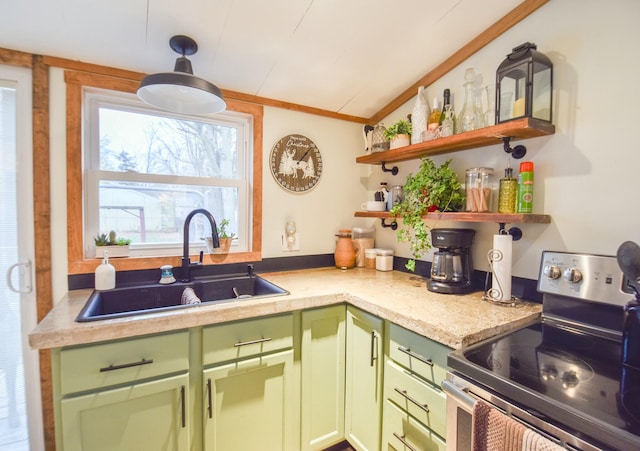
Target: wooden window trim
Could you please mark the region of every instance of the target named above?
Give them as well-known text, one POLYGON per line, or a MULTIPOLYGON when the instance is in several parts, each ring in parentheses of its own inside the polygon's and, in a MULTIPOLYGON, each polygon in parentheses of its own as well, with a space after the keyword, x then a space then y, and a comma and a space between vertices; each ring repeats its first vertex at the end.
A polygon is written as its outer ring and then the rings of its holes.
MULTIPOLYGON (((85 259, 83 253, 84 222, 83 217, 82 117, 82 87, 91 87, 135 93, 139 85, 138 81, 74 71, 65 71, 67 128, 66 132, 67 146, 67 222, 68 254, 68 274, 92 273, 100 262, 98 259, 85 259)), ((218 264, 248 262, 261 260, 262 236, 262 175, 263 107, 259 105, 227 100, 227 109, 253 115, 253 169, 252 192, 252 210, 251 214, 252 228, 251 251, 225 254, 205 255, 204 264, 218 264)), ((119 270, 154 269, 166 264, 176 267, 181 266, 181 256, 165 256, 163 257, 130 257, 109 260, 119 270)))

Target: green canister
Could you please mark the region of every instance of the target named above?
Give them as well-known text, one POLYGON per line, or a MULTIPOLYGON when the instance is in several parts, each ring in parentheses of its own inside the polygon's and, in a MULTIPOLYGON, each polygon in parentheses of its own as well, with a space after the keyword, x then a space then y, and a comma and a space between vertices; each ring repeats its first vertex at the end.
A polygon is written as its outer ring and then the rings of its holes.
POLYGON ((519 169, 518 182, 517 209, 517 213, 533 213, 533 201, 534 179, 534 162, 522 162, 519 169))

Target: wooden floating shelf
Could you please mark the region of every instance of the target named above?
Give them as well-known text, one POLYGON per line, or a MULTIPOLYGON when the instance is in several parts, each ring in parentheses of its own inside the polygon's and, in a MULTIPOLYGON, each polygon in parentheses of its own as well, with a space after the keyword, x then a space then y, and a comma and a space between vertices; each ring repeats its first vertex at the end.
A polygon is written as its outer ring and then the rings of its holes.
POLYGON ((369 154, 357 157, 355 162, 366 164, 379 164, 411 160, 423 157, 487 146, 501 144, 503 138, 510 138, 516 140, 551 135, 555 133, 555 126, 547 122, 530 118, 523 118, 476 130, 394 149, 369 154))
MULTIPOLYGON (((552 221, 550 215, 538 214, 522 214, 484 213, 462 212, 433 212, 422 216, 426 220, 446 221, 469 222, 477 222, 513 224, 548 224, 552 221)), ((388 212, 364 211, 356 211, 354 217, 392 219, 395 218, 388 212)))

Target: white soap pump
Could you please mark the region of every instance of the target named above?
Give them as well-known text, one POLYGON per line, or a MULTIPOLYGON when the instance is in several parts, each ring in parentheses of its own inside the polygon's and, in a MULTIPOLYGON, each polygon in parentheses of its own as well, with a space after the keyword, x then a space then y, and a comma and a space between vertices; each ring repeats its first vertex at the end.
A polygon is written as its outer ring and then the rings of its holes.
POLYGON ((96 290, 106 290, 115 288, 116 272, 114 266, 109 263, 108 251, 104 251, 104 257, 101 264, 96 268, 95 273, 95 278, 94 285, 96 290))

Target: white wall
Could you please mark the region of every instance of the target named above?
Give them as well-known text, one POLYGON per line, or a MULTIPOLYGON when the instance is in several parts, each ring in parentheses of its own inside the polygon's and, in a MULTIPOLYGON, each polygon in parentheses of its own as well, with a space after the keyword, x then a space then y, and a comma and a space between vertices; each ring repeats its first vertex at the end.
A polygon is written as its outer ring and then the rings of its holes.
MULTIPOLYGON (((263 258, 333 253, 335 247, 335 233, 341 228, 349 228, 359 223, 352 215, 366 197, 366 188, 361 184, 357 171, 369 171, 369 167, 358 167, 354 161, 363 145, 361 130, 363 125, 288 110, 266 107, 264 112, 263 133, 263 245, 263 258), (302 194, 290 193, 279 186, 270 173, 269 156, 273 145, 282 137, 294 133, 305 135, 317 145, 322 154, 324 169, 319 183, 309 192, 302 194), (295 221, 300 238, 300 251, 286 252, 282 251, 281 236, 289 219, 295 221)), ((51 180, 52 202, 51 206, 53 271, 53 297, 56 302, 67 292, 67 229, 66 206, 66 141, 65 88, 62 69, 52 69, 50 73, 51 133, 51 180)))
MULTIPOLYGON (((554 111, 555 135, 525 141, 528 151, 526 159, 535 162, 534 212, 552 215, 552 223, 545 225, 522 225, 524 239, 514 244, 514 276, 536 279, 541 252, 547 249, 612 255, 623 240, 640 241, 637 174, 640 167, 640 150, 634 135, 640 101, 640 63, 636 46, 640 39, 640 2, 633 0, 598 1, 594 0, 555 0, 547 4, 427 89, 428 98, 441 97, 444 88, 452 89, 456 110, 462 106, 464 70, 471 66, 484 75, 485 84, 495 85, 495 69, 512 48, 526 41, 533 42, 554 62, 554 111)), ((406 245, 397 245, 394 231, 379 228, 379 220, 354 219, 353 212, 376 188, 381 180, 402 185, 407 174, 417 169, 418 162, 400 163, 400 174, 394 177, 381 172, 378 166, 357 165, 354 158, 363 150, 361 125, 281 109, 265 108, 263 154, 263 257, 332 253, 335 247, 334 235, 339 228, 371 224, 376 226, 377 246, 395 248, 398 255, 409 257, 406 245), (313 140, 322 151, 325 167, 320 184, 307 194, 291 194, 278 187, 270 173, 268 156, 277 139, 291 133, 303 134, 313 140), (281 252, 280 238, 287 220, 295 220, 300 234, 301 250, 296 253, 281 252)), ((51 132, 53 253, 54 257, 54 300, 66 293, 66 180, 64 168, 65 146, 64 86, 61 71, 53 70, 51 132)), ((453 157, 452 166, 461 178, 468 167, 489 166, 501 173, 508 159, 500 144, 495 146, 434 157, 437 164, 453 157)), ((477 230, 474 250, 475 268, 487 270, 485 256, 498 225, 489 224, 432 222, 431 227, 470 227, 477 230)), ((389 124, 409 113, 413 105, 413 99, 384 121, 389 124)), ((430 261, 432 256, 428 253, 423 259, 430 261)))
MULTIPOLYGON (((485 83, 495 86, 495 70, 512 48, 526 41, 535 43, 554 63, 554 102, 553 121, 556 127, 556 135, 517 142, 527 145, 526 159, 535 162, 534 212, 550 214, 553 222, 547 225, 521 225, 524 235, 521 241, 514 243, 514 276, 536 279, 542 250, 552 250, 615 255, 618 245, 625 240, 640 242, 639 178, 640 150, 634 132, 640 119, 640 63, 637 45, 640 40, 640 3, 636 0, 617 0, 610 2, 575 0, 556 0, 548 3, 441 79, 426 89, 428 98, 441 97, 445 87, 453 90, 456 111, 462 109, 464 70, 470 66, 483 74, 485 83)), ((501 145, 453 153, 432 158, 439 164, 452 157, 452 166, 463 180, 465 168, 482 166, 495 168, 500 177, 508 159, 501 145)), ((486 256, 498 227, 492 224, 431 222, 431 227, 469 227, 477 230, 473 256, 476 269, 487 270, 486 256)), ((377 231, 377 244, 396 248, 398 254, 409 257, 406 246, 398 246, 391 231, 377 231)), ((393 180, 393 184, 402 184, 407 174, 418 169, 418 161, 400 164, 401 171, 393 180)), ((414 99, 384 120, 389 125, 412 111, 414 99)), ((513 160, 512 167, 517 168, 518 162, 513 160)), ((431 261, 431 253, 423 258, 431 261)))

